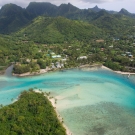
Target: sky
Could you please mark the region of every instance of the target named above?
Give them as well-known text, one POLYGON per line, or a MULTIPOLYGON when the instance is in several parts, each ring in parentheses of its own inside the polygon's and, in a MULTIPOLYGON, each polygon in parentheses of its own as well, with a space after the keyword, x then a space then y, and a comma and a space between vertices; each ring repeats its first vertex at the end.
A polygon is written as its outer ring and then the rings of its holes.
MULTIPOLYGON (((49 2, 58 6, 63 3, 70 3, 75 6, 81 9, 85 9, 94 7, 96 5, 100 8, 105 8, 103 9, 110 10, 119 11, 123 8, 127 9, 129 12, 134 13, 135 13, 135 0, 35 0, 34 2, 49 2)), ((30 2, 33 2, 32 0, 0 0, 0 7, 2 7, 4 5, 9 3, 13 3, 24 8, 27 7, 30 2)))

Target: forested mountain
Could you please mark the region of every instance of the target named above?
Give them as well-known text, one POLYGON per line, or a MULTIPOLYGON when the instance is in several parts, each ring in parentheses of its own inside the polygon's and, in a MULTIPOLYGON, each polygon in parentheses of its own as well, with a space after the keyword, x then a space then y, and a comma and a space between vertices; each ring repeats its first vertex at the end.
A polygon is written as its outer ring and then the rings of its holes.
POLYGON ((93 11, 98 12, 102 10, 103 9, 101 9, 96 5, 95 7, 91 8, 89 8, 93 11))
POLYGON ((7 4, 3 6, 0 11, 0 33, 10 33, 10 32, 18 30, 19 28, 25 25, 31 20, 33 19, 33 15, 29 13, 24 9, 14 4, 7 4))
MULTIPOLYGON (((102 19, 107 17, 106 16, 107 14, 108 18, 113 18, 112 20, 122 27, 123 25, 120 24, 124 24, 125 26, 125 19, 130 20, 129 23, 130 24, 126 23, 127 25, 131 25, 131 21, 133 22, 135 15, 130 13, 124 9, 123 9, 119 12, 112 11, 108 11, 104 9, 101 9, 96 6, 94 8, 84 9, 80 9, 76 7, 69 3, 67 4, 62 4, 59 6, 54 5, 50 3, 44 2, 31 2, 26 9, 24 9, 14 4, 7 4, 2 7, 0 11, 0 33, 9 33, 14 32, 27 25, 35 18, 39 16, 45 16, 54 17, 61 16, 65 17, 69 19, 75 20, 79 20, 85 22, 92 23, 97 26, 103 26, 103 28, 107 26, 104 26, 104 23, 110 23, 109 26, 110 28, 112 23, 108 22, 105 22, 109 19, 104 19, 106 20, 102 19), (124 19, 120 19, 123 18, 120 16, 123 16, 124 19)), ((124 29, 124 28, 125 27, 121 28, 124 29)))
POLYGON ((58 15, 65 16, 68 14, 73 13, 71 14, 78 12, 76 11, 80 11, 80 9, 76 7, 69 3, 67 4, 61 4, 58 8, 56 16, 57 15, 60 16, 58 15))
POLYGON ((129 17, 121 15, 116 14, 112 15, 104 13, 100 13, 103 15, 98 15, 101 17, 96 17, 98 18, 90 22, 92 23, 96 26, 100 28, 107 33, 112 36, 120 35, 124 34, 123 35, 125 34, 130 35, 130 30, 134 30, 135 31, 134 27, 135 21, 135 19, 133 19, 129 17))
POLYGON ((119 12, 119 14, 124 15, 126 16, 135 18, 135 14, 133 14, 127 11, 126 9, 122 8, 119 12))
POLYGON ((95 26, 91 24, 81 22, 77 21, 70 20, 62 17, 53 17, 55 18, 49 17, 42 17, 40 16, 32 21, 32 23, 17 33, 16 35, 20 37, 23 37, 28 40, 34 40, 35 42, 46 43, 62 43, 65 41, 70 42, 74 40, 84 41, 85 40, 89 40, 92 38, 97 38, 101 37, 101 34, 103 37, 103 34, 101 30, 95 26), (26 36, 24 37, 23 35, 25 34, 26 36))
POLYGON ((91 10, 95 12, 99 12, 99 11, 103 10, 110 14, 117 14, 118 12, 117 11, 109 10, 102 9, 100 8, 96 5, 96 6, 92 8, 88 8, 91 10))
POLYGON ((44 14, 50 16, 54 16, 56 14, 58 7, 57 6, 50 3, 44 2, 31 2, 26 9, 26 11, 34 15, 34 17, 36 17, 44 14))

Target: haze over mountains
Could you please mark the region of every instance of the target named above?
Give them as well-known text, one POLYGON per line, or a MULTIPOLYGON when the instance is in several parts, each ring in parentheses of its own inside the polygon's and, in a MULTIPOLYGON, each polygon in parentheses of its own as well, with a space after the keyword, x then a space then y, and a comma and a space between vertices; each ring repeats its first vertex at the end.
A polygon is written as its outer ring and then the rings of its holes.
POLYGON ((94 24, 95 26, 102 27, 104 28, 103 23, 107 21, 111 22, 111 25, 114 25, 123 26, 127 24, 132 26, 134 22, 135 18, 135 14, 133 14, 129 13, 126 9, 122 9, 118 12, 105 10, 106 9, 101 9, 96 6, 94 8, 84 9, 80 9, 76 7, 69 3, 67 4, 62 4, 59 6, 54 5, 50 3, 42 2, 31 2, 27 7, 26 9, 25 9, 14 4, 7 4, 2 7, 0 11, 0 33, 9 33, 14 32, 27 25, 30 24, 33 19, 39 16, 43 16, 56 17, 61 16, 69 19, 76 20, 84 21, 90 23, 94 24))

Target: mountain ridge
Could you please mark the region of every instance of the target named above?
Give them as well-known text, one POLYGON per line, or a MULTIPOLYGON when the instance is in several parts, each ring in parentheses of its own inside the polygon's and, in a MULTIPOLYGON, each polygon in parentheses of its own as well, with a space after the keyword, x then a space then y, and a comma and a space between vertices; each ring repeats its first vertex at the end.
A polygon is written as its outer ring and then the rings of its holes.
POLYGON ((104 10, 106 9, 101 9, 97 6, 93 7, 95 8, 84 9, 80 9, 73 5, 69 3, 67 4, 62 4, 59 6, 57 6, 48 2, 30 2, 28 6, 25 8, 23 8, 14 4, 7 4, 3 6, 0 10, 0 33, 4 34, 8 34, 14 32, 27 25, 35 18, 39 16, 48 16, 53 17, 62 16, 72 20, 76 20, 85 21, 91 23, 97 19, 103 16, 105 16, 107 15, 111 17, 113 14, 114 16, 112 17, 116 18, 123 16, 128 17, 135 18, 135 15, 130 13, 126 10, 122 9, 121 10, 120 12, 110 11, 104 10), (117 17, 115 15, 119 15, 117 17))

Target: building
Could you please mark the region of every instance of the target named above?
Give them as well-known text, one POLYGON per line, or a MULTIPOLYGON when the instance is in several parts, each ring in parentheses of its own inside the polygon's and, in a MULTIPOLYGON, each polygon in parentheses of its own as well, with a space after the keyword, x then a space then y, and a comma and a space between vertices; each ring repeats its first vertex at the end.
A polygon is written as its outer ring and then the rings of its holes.
POLYGON ((81 56, 77 59, 87 59, 87 56, 81 56))
POLYGON ((67 61, 67 59, 65 58, 60 60, 63 62, 67 61))
POLYGON ((131 58, 133 58, 133 55, 129 54, 131 55, 127 55, 131 58))
POLYGON ((126 52, 127 55, 130 55, 132 53, 130 52, 126 52))
POLYGON ((53 56, 51 57, 53 58, 61 58, 61 55, 55 55, 53 56))

